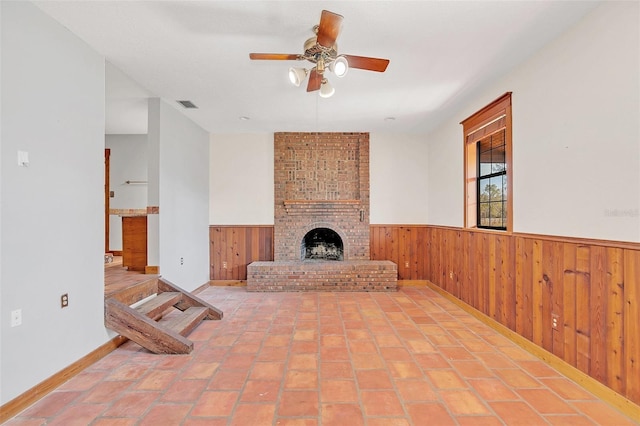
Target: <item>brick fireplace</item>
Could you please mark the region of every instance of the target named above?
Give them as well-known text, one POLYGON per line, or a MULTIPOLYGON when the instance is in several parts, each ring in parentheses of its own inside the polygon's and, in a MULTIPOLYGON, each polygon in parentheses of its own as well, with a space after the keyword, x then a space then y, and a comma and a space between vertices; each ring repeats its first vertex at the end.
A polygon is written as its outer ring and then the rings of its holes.
POLYGON ((369 250, 369 133, 275 133, 274 138, 274 197, 275 201, 274 232, 274 262, 254 262, 248 266, 247 287, 248 291, 301 290, 364 290, 368 291, 395 290, 397 282, 397 265, 387 261, 371 261, 369 250))
POLYGON ((306 234, 315 228, 327 228, 336 232, 342 239, 344 247, 344 260, 369 260, 369 135, 365 133, 276 133, 274 137, 274 184, 275 212, 274 225, 274 260, 300 260, 300 243, 306 234))

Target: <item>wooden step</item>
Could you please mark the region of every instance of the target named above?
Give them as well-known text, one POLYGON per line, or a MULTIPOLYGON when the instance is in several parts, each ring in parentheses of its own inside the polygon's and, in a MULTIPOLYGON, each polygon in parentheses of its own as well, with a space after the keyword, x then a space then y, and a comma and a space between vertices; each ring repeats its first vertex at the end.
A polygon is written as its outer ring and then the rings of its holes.
POLYGON ((187 336, 190 332, 198 326, 201 321, 205 318, 208 313, 208 309, 205 307, 188 307, 183 313, 165 321, 159 323, 163 326, 183 336, 187 336))
POLYGON ((172 354, 186 354, 191 352, 193 348, 193 343, 185 337, 204 320, 218 320, 223 318, 223 312, 196 296, 165 280, 156 277, 152 285, 148 284, 134 291, 124 293, 117 293, 105 299, 105 325, 112 330, 155 353, 172 354), (135 298, 154 288, 155 297, 146 301, 135 309, 129 306, 136 302, 135 298), (162 318, 165 313, 172 306, 176 309, 162 318))
POLYGON ((119 285, 114 285, 112 290, 105 294, 105 299, 112 298, 117 300, 127 305, 131 305, 152 295, 158 293, 158 276, 148 276, 148 278, 143 275, 141 277, 147 278, 135 284, 126 284, 126 280, 123 284, 125 286, 121 289, 119 285))
POLYGON ((182 294, 178 292, 164 292, 158 294, 151 299, 136 307, 135 309, 142 314, 155 320, 161 318, 163 313, 170 307, 176 304, 182 300, 182 294))
POLYGON ((185 337, 172 330, 162 326, 157 322, 146 316, 141 314, 136 310, 114 299, 107 299, 105 302, 105 325, 119 334, 132 340, 147 349, 155 353, 172 354, 186 354, 191 352, 193 348, 193 343, 185 337))
POLYGON ((203 300, 170 282, 160 277, 157 284, 158 292, 180 292, 183 296, 182 301, 178 302, 175 307, 183 311, 190 307, 205 307, 209 309, 205 319, 210 320, 221 320, 223 317, 223 312, 203 300))

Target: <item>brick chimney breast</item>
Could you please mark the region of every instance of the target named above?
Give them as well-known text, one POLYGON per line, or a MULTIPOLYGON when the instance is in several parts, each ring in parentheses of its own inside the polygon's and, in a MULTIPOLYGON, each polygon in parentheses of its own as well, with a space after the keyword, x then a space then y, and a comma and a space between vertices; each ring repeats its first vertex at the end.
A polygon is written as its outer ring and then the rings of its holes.
POLYGON ((274 184, 275 206, 274 229, 274 260, 300 260, 300 244, 306 233, 315 228, 323 227, 333 230, 341 237, 344 247, 344 260, 369 260, 369 133, 298 133, 284 132, 274 134, 274 184))

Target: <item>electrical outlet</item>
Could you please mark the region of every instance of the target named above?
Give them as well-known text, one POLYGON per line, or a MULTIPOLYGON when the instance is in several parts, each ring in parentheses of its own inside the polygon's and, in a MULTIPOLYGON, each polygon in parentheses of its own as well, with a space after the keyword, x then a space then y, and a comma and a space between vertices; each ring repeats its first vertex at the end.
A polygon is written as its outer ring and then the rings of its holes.
POLYGON ((19 309, 11 311, 11 327, 21 326, 22 322, 22 316, 21 309, 19 309))
POLYGON ((453 279, 453 271, 450 271, 449 274, 450 279, 453 279))
POLYGON ((406 261, 405 264, 405 268, 409 268, 410 266, 410 265, 409 261, 406 261))
POLYGON ((552 329, 557 330, 558 330, 559 322, 559 315, 557 314, 552 314, 552 329))
POLYGON ((182 257, 180 257, 180 265, 183 265, 184 263, 184 258, 182 257))
POLYGON ((60 301, 61 305, 61 309, 62 308, 68 307, 69 303, 69 300, 68 293, 64 293, 66 294, 61 295, 60 301))
POLYGON ((222 267, 224 268, 222 269, 227 269, 228 267, 228 265, 226 261, 223 261, 222 267))

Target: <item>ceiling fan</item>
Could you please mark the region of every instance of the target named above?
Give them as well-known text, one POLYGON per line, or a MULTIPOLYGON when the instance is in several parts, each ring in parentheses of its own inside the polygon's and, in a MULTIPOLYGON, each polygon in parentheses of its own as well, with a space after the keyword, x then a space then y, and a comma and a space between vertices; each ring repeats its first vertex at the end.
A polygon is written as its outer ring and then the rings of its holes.
POLYGON ((308 39, 304 44, 304 54, 249 53, 250 59, 255 60, 306 60, 316 65, 310 69, 293 67, 289 69, 289 78, 294 85, 299 86, 308 74, 307 92, 320 90, 320 97, 331 97, 335 91, 325 76, 325 71, 330 70, 340 78, 347 74, 348 68, 354 68, 379 72, 385 72, 390 60, 384 59, 351 55, 338 54, 336 40, 340 32, 343 16, 323 9, 321 16, 320 23, 313 28, 316 35, 308 39))

